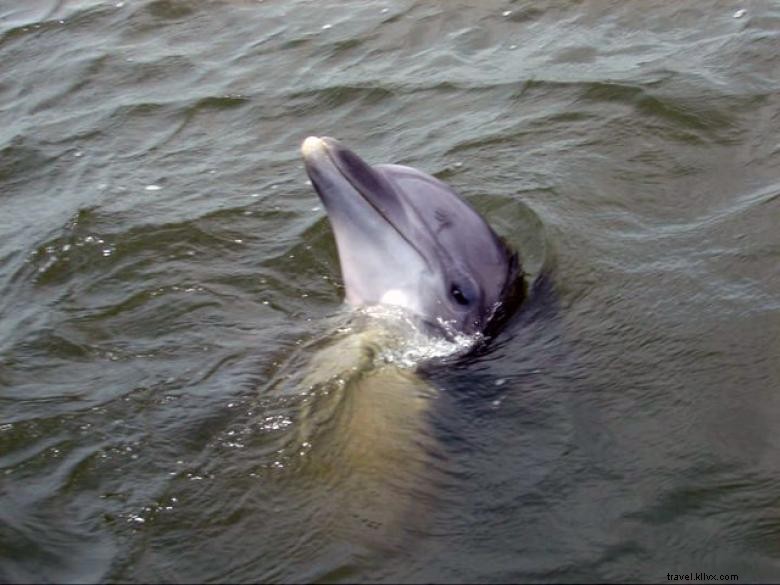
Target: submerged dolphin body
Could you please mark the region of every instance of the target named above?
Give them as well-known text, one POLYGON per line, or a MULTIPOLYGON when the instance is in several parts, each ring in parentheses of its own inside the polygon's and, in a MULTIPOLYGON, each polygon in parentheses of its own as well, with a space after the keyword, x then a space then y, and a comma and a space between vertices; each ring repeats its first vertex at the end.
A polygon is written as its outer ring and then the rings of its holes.
POLYGON ((332 138, 308 137, 301 148, 307 172, 315 189, 325 206, 335 235, 348 304, 355 306, 390 305, 403 307, 443 334, 481 334, 498 322, 520 300, 522 287, 518 285, 521 273, 516 253, 511 252, 480 215, 443 182, 416 169, 398 165, 370 165, 332 138))
POLYGON ((436 505, 438 485, 447 479, 435 426, 430 423, 434 406, 441 406, 438 389, 425 375, 425 368, 417 368, 432 358, 460 356, 488 336, 522 298, 524 292, 518 259, 472 207, 441 181, 412 168, 395 165, 370 165, 332 138, 309 137, 301 148, 309 178, 325 206, 335 236, 348 303, 355 307, 386 305, 401 307, 400 319, 363 319, 360 311, 350 317, 350 327, 330 329, 305 347, 302 356, 293 353, 277 383, 304 389, 298 417, 296 451, 307 450, 306 463, 297 469, 306 476, 301 484, 313 488, 310 497, 328 502, 318 517, 319 542, 348 542, 358 550, 393 551, 426 525, 436 505), (409 330, 408 312, 414 316, 409 330))

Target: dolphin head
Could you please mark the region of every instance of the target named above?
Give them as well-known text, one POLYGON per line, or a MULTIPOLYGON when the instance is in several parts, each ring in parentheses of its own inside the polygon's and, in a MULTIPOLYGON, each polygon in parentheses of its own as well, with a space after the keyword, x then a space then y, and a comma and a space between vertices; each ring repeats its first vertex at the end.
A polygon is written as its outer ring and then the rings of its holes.
POLYGON ((508 307, 518 301, 520 273, 517 255, 510 251, 479 214, 447 185, 433 177, 413 168, 397 165, 370 165, 333 138, 308 137, 301 149, 308 175, 328 214, 335 236, 348 303, 354 306, 385 304, 400 306, 448 333, 453 332, 469 335, 482 332, 508 307))

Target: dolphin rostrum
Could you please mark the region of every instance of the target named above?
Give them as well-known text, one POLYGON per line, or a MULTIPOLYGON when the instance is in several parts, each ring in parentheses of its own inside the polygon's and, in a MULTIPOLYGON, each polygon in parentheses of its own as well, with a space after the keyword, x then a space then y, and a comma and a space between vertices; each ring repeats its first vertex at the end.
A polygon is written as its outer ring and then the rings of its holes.
POLYGON ((516 253, 511 251, 476 211, 443 182, 414 168, 392 164, 370 165, 333 138, 311 136, 303 142, 301 149, 308 176, 325 207, 335 235, 348 304, 355 306, 390 305, 403 307, 445 335, 462 334, 469 335, 482 334, 506 316, 522 298, 521 271, 516 253))

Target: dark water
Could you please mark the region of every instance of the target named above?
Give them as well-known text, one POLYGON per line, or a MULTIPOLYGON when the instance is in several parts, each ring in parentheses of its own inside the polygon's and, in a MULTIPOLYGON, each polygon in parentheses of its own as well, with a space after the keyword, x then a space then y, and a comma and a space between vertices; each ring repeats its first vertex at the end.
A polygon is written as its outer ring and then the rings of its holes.
POLYGON ((1 0, 0 22, 0 581, 72 582, 117 581, 665 581, 668 573, 736 574, 742 582, 780 580, 780 10, 776 2, 561 2, 89 0, 1 0), (313 385, 304 377, 344 324, 337 255, 326 218, 303 172, 297 147, 308 134, 336 136, 371 161, 411 164, 448 181, 522 245, 528 262, 549 261, 550 279, 485 353, 423 376, 369 368, 313 385))

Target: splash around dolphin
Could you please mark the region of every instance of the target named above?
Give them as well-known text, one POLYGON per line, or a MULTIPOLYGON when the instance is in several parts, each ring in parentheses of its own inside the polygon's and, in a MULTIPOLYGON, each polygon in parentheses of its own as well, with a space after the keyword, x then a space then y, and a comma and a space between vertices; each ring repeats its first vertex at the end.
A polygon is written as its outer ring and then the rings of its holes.
POLYGON ((418 318, 430 331, 449 337, 460 335, 486 337, 504 322, 523 299, 522 272, 517 253, 511 250, 478 213, 450 187, 441 181, 414 168, 392 164, 370 165, 333 138, 310 136, 302 143, 301 151, 309 178, 325 207, 335 236, 348 304, 356 307, 389 306, 400 307, 418 318))

